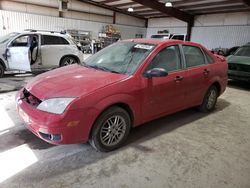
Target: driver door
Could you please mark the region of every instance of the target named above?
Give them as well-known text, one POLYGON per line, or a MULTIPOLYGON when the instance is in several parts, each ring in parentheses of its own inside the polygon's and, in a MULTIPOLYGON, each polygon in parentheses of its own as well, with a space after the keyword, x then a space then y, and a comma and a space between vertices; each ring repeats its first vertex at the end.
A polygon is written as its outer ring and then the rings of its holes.
POLYGON ((12 41, 8 46, 6 52, 9 69, 14 70, 31 71, 30 62, 31 57, 30 50, 30 45, 29 43, 30 35, 22 35, 12 41))
POLYGON ((155 57, 151 62, 146 71, 155 68, 160 68, 165 69, 168 73, 168 75, 164 77, 145 78, 144 99, 142 106, 144 119, 150 120, 159 117, 163 115, 172 113, 184 108, 185 108, 187 102, 185 101, 186 93, 186 70, 182 69, 183 65, 180 50, 178 45, 173 45, 162 49, 155 57))

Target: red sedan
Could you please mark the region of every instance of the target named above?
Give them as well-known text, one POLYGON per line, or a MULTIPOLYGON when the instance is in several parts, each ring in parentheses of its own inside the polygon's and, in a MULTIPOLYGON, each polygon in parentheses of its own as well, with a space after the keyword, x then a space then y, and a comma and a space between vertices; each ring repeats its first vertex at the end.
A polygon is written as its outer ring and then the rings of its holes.
POLYGON ((85 62, 57 69, 37 76, 22 89, 18 92, 16 100, 19 113, 26 123, 28 129, 40 138, 52 144, 69 144, 90 142, 93 147, 100 151, 109 151, 119 147, 125 142, 131 128, 160 117, 185 109, 197 106, 201 111, 208 112, 214 109, 218 96, 224 92, 227 84, 227 64, 224 58, 212 54, 201 45, 189 42, 173 40, 164 41, 140 39, 135 39, 118 42, 102 50, 89 58, 85 62))

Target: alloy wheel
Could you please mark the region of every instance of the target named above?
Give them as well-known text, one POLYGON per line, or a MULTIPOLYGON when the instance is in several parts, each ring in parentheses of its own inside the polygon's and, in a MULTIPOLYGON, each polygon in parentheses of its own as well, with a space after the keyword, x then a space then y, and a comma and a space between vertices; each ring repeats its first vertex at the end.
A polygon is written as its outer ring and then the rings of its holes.
POLYGON ((117 115, 114 115, 105 121, 102 126, 100 133, 100 139, 102 144, 106 146, 113 146, 120 142, 123 138, 125 134, 127 128, 125 119, 121 116, 117 115))
POLYGON ((212 109, 215 103, 217 98, 217 94, 215 90, 211 90, 208 96, 207 107, 208 109, 212 109))

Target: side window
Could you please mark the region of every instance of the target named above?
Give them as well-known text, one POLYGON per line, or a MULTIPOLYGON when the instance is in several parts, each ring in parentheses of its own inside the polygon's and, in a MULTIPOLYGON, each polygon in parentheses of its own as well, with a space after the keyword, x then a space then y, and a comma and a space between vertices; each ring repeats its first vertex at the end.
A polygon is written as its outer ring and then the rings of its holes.
POLYGON ((211 64, 214 62, 214 61, 210 55, 204 50, 203 51, 206 57, 208 63, 211 64))
POLYGON ((164 49, 159 52, 155 57, 150 64, 150 65, 148 68, 148 70, 155 68, 162 68, 166 70, 168 72, 177 70, 181 69, 181 60, 179 47, 177 45, 175 46, 171 46, 164 49))
POLYGON ((17 38, 13 41, 12 40, 11 47, 25 47, 29 46, 29 35, 23 35, 25 36, 21 36, 17 38))
POLYGON ((44 35, 42 37, 42 45, 66 45, 70 43, 65 39, 61 37, 58 36, 44 35))
POLYGON ((206 63, 205 58, 200 48, 199 47, 183 45, 183 49, 185 57, 186 62, 186 66, 189 67, 193 67, 205 64, 206 63))

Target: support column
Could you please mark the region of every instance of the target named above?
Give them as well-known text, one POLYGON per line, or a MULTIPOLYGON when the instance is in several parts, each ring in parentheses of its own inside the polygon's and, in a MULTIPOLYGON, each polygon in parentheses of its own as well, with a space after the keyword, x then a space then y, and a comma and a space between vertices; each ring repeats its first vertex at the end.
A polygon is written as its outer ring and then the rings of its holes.
POLYGON ((114 10, 113 15, 113 24, 116 24, 116 12, 114 10))
POLYGON ((191 19, 188 23, 187 21, 188 26, 187 24, 187 33, 186 40, 189 41, 191 40, 192 28, 194 24, 194 19, 191 19))

